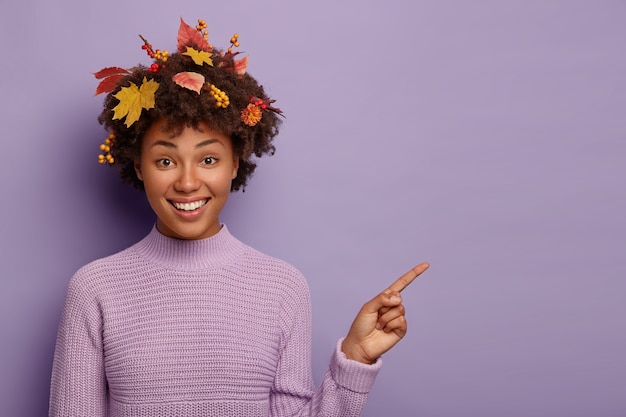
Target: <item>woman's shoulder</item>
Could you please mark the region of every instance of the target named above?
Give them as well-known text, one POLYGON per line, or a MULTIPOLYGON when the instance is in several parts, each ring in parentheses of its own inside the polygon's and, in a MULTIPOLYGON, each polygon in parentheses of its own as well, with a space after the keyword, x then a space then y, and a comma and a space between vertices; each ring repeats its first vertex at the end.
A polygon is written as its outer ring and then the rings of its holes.
POLYGON ((137 258, 135 248, 136 244, 110 255, 105 256, 94 260, 80 267, 74 274, 70 280, 69 287, 78 289, 81 288, 95 290, 102 287, 114 277, 125 274, 132 273, 133 265, 137 262, 137 258))
POLYGON ((244 262, 248 262, 257 266, 268 268, 275 272, 298 275, 298 276, 302 276, 301 272, 293 265, 285 260, 272 255, 270 255, 262 251, 252 247, 244 243, 244 250, 243 252, 244 262))
POLYGON ((308 292, 308 284, 302 272, 296 267, 285 260, 268 254, 245 244, 242 255, 238 261, 240 267, 258 279, 270 281, 275 285, 281 284, 287 287, 300 289, 308 292))

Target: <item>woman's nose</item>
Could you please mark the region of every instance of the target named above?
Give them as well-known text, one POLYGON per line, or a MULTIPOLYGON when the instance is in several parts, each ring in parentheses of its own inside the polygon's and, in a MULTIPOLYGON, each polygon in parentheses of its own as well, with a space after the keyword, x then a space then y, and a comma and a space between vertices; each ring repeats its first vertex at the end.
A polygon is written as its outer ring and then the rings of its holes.
POLYGON ((196 190, 200 187, 201 182, 199 177, 193 167, 184 167, 180 169, 180 173, 174 186, 176 190, 181 192, 188 193, 192 192, 196 190))

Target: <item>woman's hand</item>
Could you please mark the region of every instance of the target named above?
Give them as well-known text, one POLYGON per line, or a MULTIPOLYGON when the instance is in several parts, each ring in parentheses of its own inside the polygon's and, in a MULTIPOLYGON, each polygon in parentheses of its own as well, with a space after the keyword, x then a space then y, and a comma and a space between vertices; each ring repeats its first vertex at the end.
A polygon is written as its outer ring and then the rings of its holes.
POLYGON ((394 282, 391 286, 363 305, 342 344, 342 350, 347 358, 368 364, 375 362, 377 358, 390 349, 403 338, 407 330, 405 312, 400 293, 404 289, 430 266, 425 262, 416 266, 394 282))

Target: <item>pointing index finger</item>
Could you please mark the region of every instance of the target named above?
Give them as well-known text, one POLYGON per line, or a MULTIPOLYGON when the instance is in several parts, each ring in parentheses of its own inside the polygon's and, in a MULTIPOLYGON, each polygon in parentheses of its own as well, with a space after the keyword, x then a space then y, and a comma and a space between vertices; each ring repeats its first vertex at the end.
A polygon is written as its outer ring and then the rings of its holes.
POLYGON ((423 262, 413 268, 398 279, 388 288, 388 290, 401 292, 404 289, 410 284, 430 266, 427 262, 423 262))

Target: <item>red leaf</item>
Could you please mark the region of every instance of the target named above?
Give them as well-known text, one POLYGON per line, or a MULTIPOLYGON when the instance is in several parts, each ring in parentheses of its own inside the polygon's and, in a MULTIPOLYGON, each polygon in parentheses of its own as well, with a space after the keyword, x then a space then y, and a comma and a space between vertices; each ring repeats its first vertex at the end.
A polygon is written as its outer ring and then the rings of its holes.
POLYGON ((234 70, 237 75, 241 76, 245 74, 248 64, 248 56, 245 56, 245 57, 239 60, 235 60, 234 63, 234 70))
POLYGON ((207 40, 194 28, 185 23, 181 16, 181 21, 179 29, 177 38, 178 42, 178 49, 181 53, 186 51, 188 45, 202 51, 210 52, 212 48, 210 48, 207 40))
POLYGON ((108 67, 102 69, 94 74, 94 75, 97 79, 101 79, 112 75, 121 74, 130 74, 130 71, 127 70, 123 68, 117 67, 108 67))
POLYGON ((172 79, 175 83, 182 87, 195 91, 199 94, 200 93, 205 81, 205 77, 199 73, 191 72, 181 72, 174 75, 172 79))
POLYGON ((94 95, 98 95, 102 93, 109 93, 113 91, 117 86, 119 82, 126 74, 115 74, 108 76, 101 81, 98 86, 94 95))

